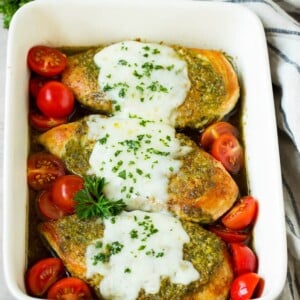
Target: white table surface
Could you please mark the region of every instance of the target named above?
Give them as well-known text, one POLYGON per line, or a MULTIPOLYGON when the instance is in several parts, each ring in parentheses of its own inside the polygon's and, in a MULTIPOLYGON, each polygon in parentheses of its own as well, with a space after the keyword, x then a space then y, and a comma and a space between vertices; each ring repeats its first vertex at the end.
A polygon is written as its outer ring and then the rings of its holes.
POLYGON ((3 29, 2 23, 2 19, 0 17, 0 139, 1 143, 0 150, 0 176, 1 180, 0 189, 0 246, 1 244, 0 251, 0 299, 7 300, 14 299, 9 292, 6 286, 4 278, 3 265, 3 258, 2 251, 3 253, 2 244, 2 230, 3 226, 2 221, 2 216, 3 212, 2 205, 2 190, 3 192, 2 183, 3 149, 3 142, 4 120, 4 109, 5 87, 5 76, 6 54, 7 38, 8 34, 8 30, 3 29))

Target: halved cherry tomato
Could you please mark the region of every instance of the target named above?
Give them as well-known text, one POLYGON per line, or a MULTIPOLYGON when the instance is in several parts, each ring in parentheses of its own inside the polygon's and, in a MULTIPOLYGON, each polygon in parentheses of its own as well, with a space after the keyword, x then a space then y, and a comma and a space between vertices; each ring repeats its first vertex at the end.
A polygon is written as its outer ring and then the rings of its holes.
POLYGON ((248 300, 252 298, 255 293, 255 291, 259 284, 260 280, 261 280, 259 275, 255 273, 251 272, 250 273, 246 273, 241 275, 234 279, 232 283, 230 292, 231 300, 248 300))
POLYGON ((46 116, 35 111, 31 111, 29 114, 29 119, 31 126, 37 130, 42 132, 62 124, 67 123, 68 119, 67 117, 62 118, 58 118, 50 117, 46 116))
POLYGON ((254 222, 256 218, 258 209, 258 205, 256 200, 254 197, 250 196, 243 196, 239 201, 221 220, 224 225, 228 228, 235 230, 240 230, 245 228, 254 222))
POLYGON ((229 123, 224 121, 220 121, 220 122, 213 123, 213 124, 206 128, 200 137, 200 143, 202 147, 206 150, 210 148, 213 142, 223 134, 228 133, 230 133, 237 137, 238 137, 239 134, 238 129, 229 123))
POLYGON ((65 271, 64 266, 61 260, 57 258, 47 258, 39 261, 35 264, 27 271, 26 276, 26 286, 29 294, 33 296, 40 296, 44 295, 47 290, 52 284, 65 275, 65 271))
POLYGON ((38 94, 37 99, 37 105, 40 110, 44 114, 49 117, 59 118, 63 118, 69 116, 73 111, 75 102, 73 93, 67 86, 60 82, 56 81, 49 81, 41 88, 38 94))
POLYGON ((65 174, 65 170, 63 162, 55 156, 51 154, 43 152, 37 152, 39 153, 32 154, 29 158, 27 162, 27 179, 29 186, 35 190, 40 190, 49 188, 52 185, 56 178, 65 174))
POLYGON ((246 241, 249 237, 250 236, 246 233, 248 232, 239 231, 235 231, 224 227, 222 226, 217 225, 213 226, 210 226, 209 225, 208 230, 212 232, 218 236, 224 241, 228 243, 241 243, 246 241))
POLYGON ((76 203, 74 199, 74 195, 80 190, 83 189, 84 185, 84 180, 80 176, 74 175, 66 175, 59 177, 54 183, 51 190, 52 194, 52 198, 55 205, 67 213, 73 213, 76 203))
POLYGON ((234 135, 229 133, 225 133, 218 137, 213 143, 211 149, 211 153, 216 159, 220 161, 227 170, 231 173, 236 174, 240 169, 242 165, 243 161, 243 150, 238 140, 234 135))
POLYGON ((58 219, 65 215, 65 212, 58 208, 54 203, 51 196, 51 192, 48 190, 43 190, 42 192, 38 194, 37 199, 37 206, 39 214, 43 217, 43 219, 49 220, 53 220, 58 219))
POLYGON ((72 277, 68 277, 60 280, 53 284, 50 288, 47 294, 47 299, 55 300, 55 299, 59 300, 63 299, 82 300, 88 300, 92 299, 92 297, 90 289, 86 283, 82 280, 77 278, 72 277))
POLYGON ((59 74, 64 70, 66 66, 67 60, 66 56, 61 52, 56 49, 50 47, 44 46, 35 46, 30 49, 27 56, 27 62, 30 69, 36 73, 47 77, 51 77, 55 75, 59 74))
POLYGON ((234 272, 235 276, 250 272, 255 272, 257 271, 258 261, 256 256, 254 252, 247 246, 243 244, 239 243, 230 243, 230 249, 232 257, 233 267, 234 272))
POLYGON ((45 84, 46 83, 53 79, 46 77, 38 75, 35 75, 31 77, 29 83, 29 91, 31 96, 35 98, 36 98, 40 90, 45 84))

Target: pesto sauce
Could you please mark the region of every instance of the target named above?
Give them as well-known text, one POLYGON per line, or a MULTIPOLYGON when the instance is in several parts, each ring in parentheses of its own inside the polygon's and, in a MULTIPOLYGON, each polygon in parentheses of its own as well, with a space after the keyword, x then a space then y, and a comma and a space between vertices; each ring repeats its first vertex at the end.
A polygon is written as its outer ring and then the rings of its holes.
POLYGON ((221 75, 217 73, 210 61, 204 58, 194 50, 178 46, 172 46, 177 52, 179 56, 187 62, 188 66, 189 77, 191 82, 191 87, 184 104, 178 108, 177 124, 179 128, 184 128, 188 127, 201 129, 204 126, 213 122, 219 119, 219 113, 226 95, 226 89, 224 81, 221 75))
POLYGON ((137 300, 156 300, 160 299, 169 300, 180 300, 189 295, 200 292, 204 287, 205 285, 209 283, 217 270, 224 261, 223 253, 224 247, 224 243, 212 233, 201 228, 201 227, 189 222, 181 222, 184 229, 188 234, 190 238, 190 242, 184 245, 183 252, 183 258, 193 263, 194 268, 200 273, 200 279, 193 282, 188 285, 176 284, 171 283, 168 278, 162 279, 160 289, 157 294, 145 294, 144 291, 141 291, 137 300))
POLYGON ((87 133, 87 124, 83 121, 81 121, 81 125, 77 131, 74 138, 67 143, 65 147, 65 152, 62 158, 66 165, 67 169, 76 174, 80 175, 84 175, 90 167, 89 162, 89 158, 93 148, 95 142, 90 142, 92 141, 87 142, 83 140, 87 133))

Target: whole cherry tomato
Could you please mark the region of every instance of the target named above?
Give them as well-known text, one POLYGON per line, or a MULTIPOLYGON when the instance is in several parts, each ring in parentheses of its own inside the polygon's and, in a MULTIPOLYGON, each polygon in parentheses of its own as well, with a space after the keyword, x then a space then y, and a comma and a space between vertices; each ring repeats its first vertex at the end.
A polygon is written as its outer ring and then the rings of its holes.
POLYGON ((64 118, 68 116, 72 113, 74 109, 75 101, 74 96, 72 92, 67 86, 60 82, 56 81, 49 81, 41 88, 38 94, 37 99, 37 105, 41 112, 45 115, 49 117, 58 118, 64 118))
POLYGON ((231 300, 248 300, 252 298, 255 292, 255 290, 258 286, 261 279, 257 273, 249 272, 251 273, 246 273, 236 277, 232 283, 230 292, 231 300))
POLYGON ((58 178, 57 179, 54 183, 51 190, 53 202, 55 203, 55 205, 65 212, 68 213, 73 213, 76 203, 74 199, 74 195, 80 190, 84 188, 84 181, 82 177, 75 175, 65 175, 58 178))

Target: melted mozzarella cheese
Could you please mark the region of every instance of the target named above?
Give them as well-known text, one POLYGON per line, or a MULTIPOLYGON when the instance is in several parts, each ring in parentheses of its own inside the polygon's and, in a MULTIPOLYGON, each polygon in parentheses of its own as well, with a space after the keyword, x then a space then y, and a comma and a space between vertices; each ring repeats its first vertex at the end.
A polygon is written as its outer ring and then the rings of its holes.
POLYGON ((190 87, 186 62, 178 57, 175 51, 171 48, 163 45, 148 43, 144 43, 133 41, 127 41, 114 44, 103 49, 95 55, 94 60, 97 65, 100 69, 98 81, 100 87, 114 103, 115 115, 126 117, 132 115, 136 115, 149 120, 161 120, 173 124, 175 116, 174 112, 176 107, 182 104, 190 87))
POLYGON ((139 211, 133 211, 131 212, 124 212, 118 216, 104 220, 105 226, 104 235, 102 239, 97 240, 87 248, 86 254, 87 266, 87 277, 89 278, 96 274, 101 274, 103 278, 100 284, 99 288, 105 299, 126 300, 136 299, 140 290, 144 289, 146 294, 159 292, 160 283, 163 278, 169 278, 171 283, 186 285, 198 279, 200 275, 190 262, 183 260, 183 245, 189 242, 189 238, 178 219, 161 213, 147 213, 139 211))
POLYGON ((106 178, 107 184, 104 189, 105 194, 110 198, 115 200, 122 199, 125 201, 129 209, 139 209, 155 211, 163 209, 168 198, 167 189, 169 177, 178 171, 181 165, 180 156, 186 154, 189 148, 181 147, 180 143, 176 137, 174 128, 169 125, 162 123, 144 120, 139 118, 121 119, 115 116, 106 119, 96 115, 87 118, 88 132, 88 139, 96 141, 93 148, 89 161, 91 167, 88 173, 106 178))

